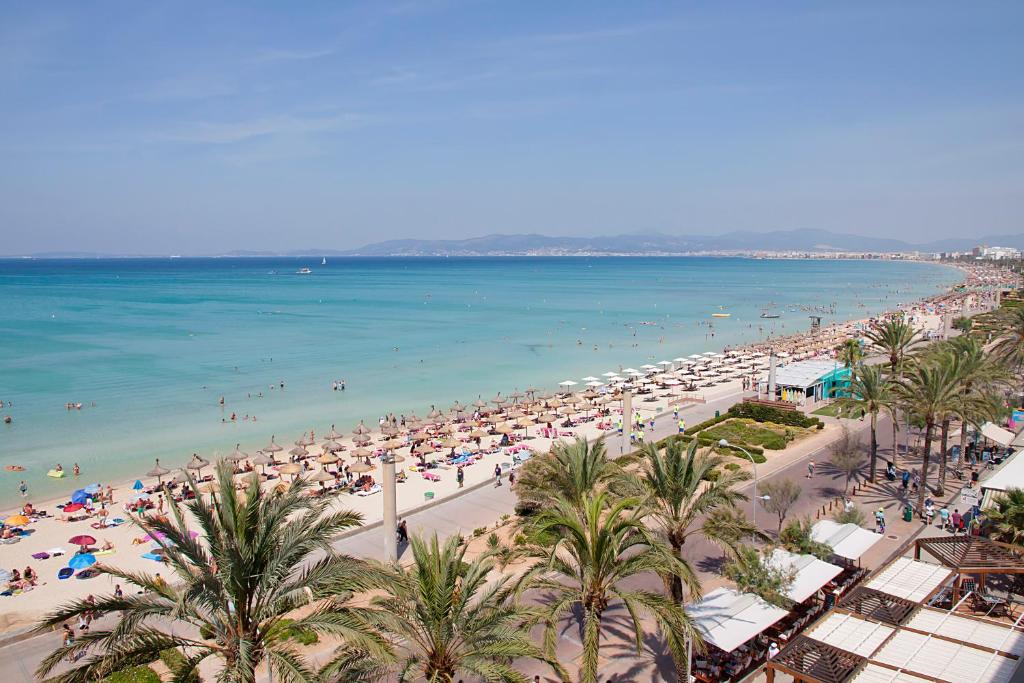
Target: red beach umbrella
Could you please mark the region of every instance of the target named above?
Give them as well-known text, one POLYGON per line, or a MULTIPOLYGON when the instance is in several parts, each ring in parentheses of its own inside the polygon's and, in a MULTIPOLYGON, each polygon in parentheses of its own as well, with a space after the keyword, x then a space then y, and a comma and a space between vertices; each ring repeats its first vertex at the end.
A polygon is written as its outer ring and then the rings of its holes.
POLYGON ((69 539, 68 543, 71 544, 81 546, 88 546, 96 544, 96 540, 94 537, 87 535, 76 535, 69 539))
POLYGON ((70 513, 77 512, 85 507, 81 504, 77 503, 73 503, 64 507, 63 512, 66 513, 70 513))

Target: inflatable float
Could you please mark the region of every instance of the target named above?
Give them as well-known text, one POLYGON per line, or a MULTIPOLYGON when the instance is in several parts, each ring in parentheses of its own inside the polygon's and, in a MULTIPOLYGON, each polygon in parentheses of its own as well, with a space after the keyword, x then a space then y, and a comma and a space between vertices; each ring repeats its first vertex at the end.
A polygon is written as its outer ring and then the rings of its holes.
POLYGON ((65 476, 65 472, 61 470, 60 471, 52 469, 47 472, 47 476, 54 478, 62 478, 65 476))

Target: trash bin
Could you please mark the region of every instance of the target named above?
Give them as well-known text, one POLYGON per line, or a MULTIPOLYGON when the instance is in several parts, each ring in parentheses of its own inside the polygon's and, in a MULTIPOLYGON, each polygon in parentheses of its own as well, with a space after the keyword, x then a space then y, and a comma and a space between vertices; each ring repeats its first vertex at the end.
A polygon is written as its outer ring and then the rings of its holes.
POLYGON ((715 418, 719 418, 720 416, 720 412, 721 411, 717 410, 715 412, 715 418))
POLYGON ((913 511, 912 506, 908 504, 904 506, 903 513, 903 520, 908 522, 912 521, 913 517, 913 511))

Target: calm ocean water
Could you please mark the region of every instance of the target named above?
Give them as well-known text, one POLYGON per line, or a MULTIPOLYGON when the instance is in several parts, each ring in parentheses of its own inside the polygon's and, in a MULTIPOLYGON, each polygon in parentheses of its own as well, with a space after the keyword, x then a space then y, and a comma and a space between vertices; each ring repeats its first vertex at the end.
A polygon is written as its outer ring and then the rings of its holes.
POLYGON ((420 412, 532 385, 549 390, 559 381, 755 340, 772 330, 784 334, 808 329, 808 312, 792 307, 836 306, 826 321, 861 317, 938 291, 959 279, 955 271, 930 264, 864 261, 787 261, 710 258, 600 258, 328 259, 303 259, 0 260, 0 398, 14 404, 0 412, 13 416, 13 425, 0 425, 0 464, 20 463, 29 469, 24 474, 0 473, 0 504, 13 503, 19 479, 26 479, 34 498, 73 488, 75 482, 48 479, 44 473, 55 463, 82 465, 82 483, 131 477, 148 469, 156 456, 168 467, 182 466, 195 450, 211 459, 241 443, 244 450, 264 446, 275 433, 279 443, 290 444, 305 430, 327 431, 332 423, 347 432, 361 417, 373 422, 382 412, 420 412), (783 316, 774 322, 757 317, 770 302, 783 316), (332 391, 331 381, 345 379, 347 391, 332 391), (709 317, 722 309, 733 314, 728 320, 709 317), (65 410, 67 402, 83 402, 82 410, 65 410), (309 276, 295 273, 299 267, 311 267, 309 276), (235 411, 238 422, 221 423, 235 411))

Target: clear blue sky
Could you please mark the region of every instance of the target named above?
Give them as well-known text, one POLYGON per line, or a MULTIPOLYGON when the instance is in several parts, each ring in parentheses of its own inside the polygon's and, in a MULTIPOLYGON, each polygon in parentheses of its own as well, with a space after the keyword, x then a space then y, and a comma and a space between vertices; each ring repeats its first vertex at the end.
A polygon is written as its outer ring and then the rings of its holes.
POLYGON ((498 231, 590 235, 654 230, 679 234, 714 234, 731 230, 818 228, 915 240, 1024 231, 1024 2, 570 2, 479 2, 452 0, 381 0, 370 2, 7 2, 0 6, 0 253, 79 250, 112 252, 207 253, 235 249, 345 248, 392 237, 469 237, 498 231))

